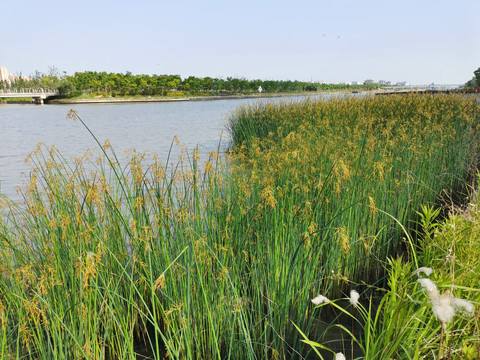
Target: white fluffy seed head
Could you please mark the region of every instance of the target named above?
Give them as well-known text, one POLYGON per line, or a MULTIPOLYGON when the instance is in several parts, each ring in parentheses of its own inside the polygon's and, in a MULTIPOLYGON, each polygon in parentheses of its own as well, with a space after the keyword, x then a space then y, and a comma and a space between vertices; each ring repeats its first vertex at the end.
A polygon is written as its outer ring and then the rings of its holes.
POLYGON ((455 314, 455 310, 451 303, 452 298, 450 293, 451 292, 447 291, 439 297, 431 300, 432 306, 432 310, 437 319, 443 324, 451 322, 455 314))
POLYGON ((311 300, 313 304, 318 305, 322 304, 323 303, 327 303, 331 301, 326 297, 322 295, 318 295, 318 296, 311 300))
POLYGON ((350 292, 350 296, 349 300, 351 304, 355 307, 358 305, 358 301, 360 297, 360 294, 355 290, 351 290, 350 292))
POLYGON ((417 281, 422 287, 424 289, 428 292, 429 297, 432 301, 439 298, 439 293, 437 288, 434 282, 431 280, 427 278, 422 278, 417 280, 417 281))
POLYGON ((437 319, 441 322, 444 330, 446 330, 446 324, 452 321, 457 311, 469 316, 472 316, 475 309, 473 304, 466 300, 454 297, 447 289, 441 296, 435 284, 429 278, 419 278, 417 281, 428 293, 432 307, 432 311, 437 319))
POLYGON ((421 267, 419 268, 413 272, 413 275, 420 275, 418 274, 423 273, 427 276, 429 276, 433 273, 433 269, 428 267, 421 267))
POLYGON ((472 316, 474 312, 474 305, 470 302, 466 300, 454 297, 452 297, 451 302, 455 309, 458 310, 465 315, 470 316, 472 316))
POLYGON ((345 355, 344 357, 343 353, 337 353, 335 356, 335 360, 346 360, 345 355))

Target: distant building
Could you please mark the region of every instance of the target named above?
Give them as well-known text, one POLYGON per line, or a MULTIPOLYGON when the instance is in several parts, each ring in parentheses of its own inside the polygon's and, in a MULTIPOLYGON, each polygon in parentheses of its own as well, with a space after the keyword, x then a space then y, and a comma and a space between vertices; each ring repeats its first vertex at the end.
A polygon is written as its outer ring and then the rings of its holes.
POLYGON ((9 74, 9 81, 10 83, 14 83, 18 81, 21 78, 16 74, 9 74))
POLYGON ((16 82, 20 80, 29 81, 33 80, 29 77, 25 76, 20 76, 16 74, 10 74, 7 69, 6 67, 0 67, 0 83, 4 82, 5 83, 9 85, 16 82))
POLYGON ((364 84, 370 83, 374 83, 374 80, 370 79, 366 79, 368 80, 365 80, 363 84, 366 85, 364 84))
POLYGON ((7 82, 9 85, 11 82, 10 77, 8 71, 6 67, 0 67, 0 81, 3 82, 7 82))
POLYGON ((409 84, 408 82, 404 81, 402 82, 397 82, 396 85, 401 86, 408 86, 409 84))

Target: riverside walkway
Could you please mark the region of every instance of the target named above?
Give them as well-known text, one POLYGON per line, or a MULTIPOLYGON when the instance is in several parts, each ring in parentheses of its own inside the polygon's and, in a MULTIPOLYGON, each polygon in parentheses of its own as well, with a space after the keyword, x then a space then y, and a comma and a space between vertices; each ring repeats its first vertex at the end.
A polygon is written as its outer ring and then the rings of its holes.
POLYGON ((43 104, 45 99, 48 97, 53 96, 59 95, 58 91, 54 89, 21 89, 19 90, 0 90, 0 98, 27 98, 31 97, 36 104, 43 104))

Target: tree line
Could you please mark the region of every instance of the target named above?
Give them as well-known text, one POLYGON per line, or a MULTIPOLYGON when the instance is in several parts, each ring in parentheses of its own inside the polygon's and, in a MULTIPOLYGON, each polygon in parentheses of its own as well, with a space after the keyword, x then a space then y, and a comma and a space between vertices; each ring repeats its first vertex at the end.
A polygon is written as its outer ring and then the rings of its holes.
POLYGON ((123 73, 89 72, 78 72, 71 76, 67 77, 67 81, 71 83, 77 91, 88 92, 109 92, 120 95, 171 95, 177 93, 195 95, 247 94, 259 92, 259 88, 265 92, 296 92, 308 90, 327 90, 344 89, 347 85, 317 83, 285 80, 250 80, 243 78, 226 77, 226 79, 220 78, 190 76, 183 79, 178 75, 134 75, 130 72, 123 73))
POLYGON ((243 78, 226 77, 226 79, 220 78, 190 76, 182 79, 179 75, 135 75, 128 71, 124 73, 113 73, 89 71, 77 72, 73 75, 60 74, 56 68, 50 68, 48 74, 37 72, 28 80, 20 78, 13 84, 1 83, 0 88, 20 89, 37 88, 57 88, 61 94, 67 96, 77 96, 83 93, 107 93, 112 96, 139 95, 158 95, 162 96, 175 95, 224 95, 258 93, 260 88, 263 92, 273 93, 330 90, 334 90, 363 88, 363 85, 330 84, 311 82, 284 80, 250 80, 243 78))

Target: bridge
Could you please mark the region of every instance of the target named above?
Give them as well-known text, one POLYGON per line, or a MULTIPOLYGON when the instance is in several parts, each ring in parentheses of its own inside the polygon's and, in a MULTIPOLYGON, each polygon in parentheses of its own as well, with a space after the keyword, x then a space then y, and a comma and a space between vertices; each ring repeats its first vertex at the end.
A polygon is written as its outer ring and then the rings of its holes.
POLYGON ((48 97, 53 96, 59 95, 59 92, 55 89, 30 89, 8 90, 0 89, 0 98, 25 98, 25 97, 29 98, 31 97, 36 104, 43 104, 45 99, 48 97))
POLYGON ((406 85, 382 86, 381 89, 392 91, 415 91, 438 90, 452 90, 461 88, 464 84, 430 84, 426 85, 406 85))

